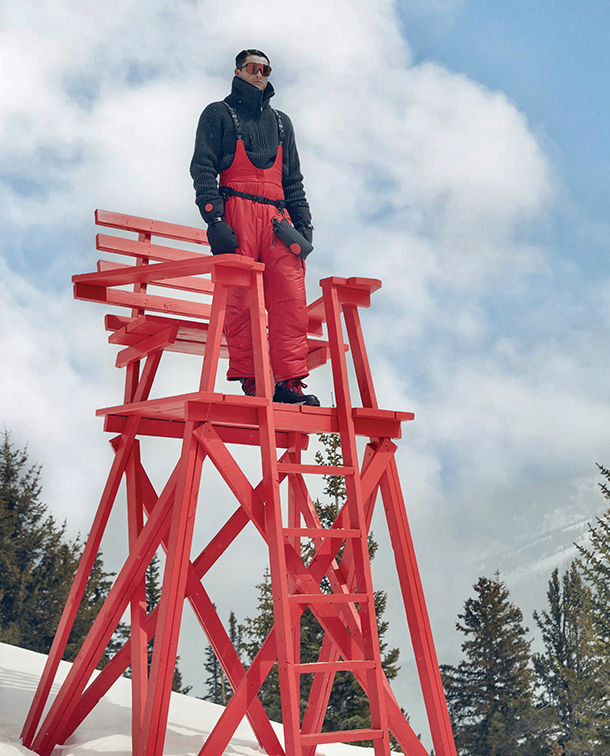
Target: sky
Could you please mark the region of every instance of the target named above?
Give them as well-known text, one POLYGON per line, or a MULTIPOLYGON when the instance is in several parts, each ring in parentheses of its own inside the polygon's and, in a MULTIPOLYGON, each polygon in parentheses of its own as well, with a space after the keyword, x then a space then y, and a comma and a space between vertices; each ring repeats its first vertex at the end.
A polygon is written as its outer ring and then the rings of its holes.
MULTIPOLYGON (((188 170, 197 120, 205 105, 228 94, 236 51, 250 46, 266 51, 273 67, 274 105, 291 115, 315 226, 315 250, 308 260, 308 292, 316 299, 319 279, 330 275, 374 277, 384 282, 362 319, 380 406, 416 412, 416 421, 405 426, 398 459, 430 610, 442 660, 454 661, 459 647, 454 618, 478 576, 463 566, 464 538, 484 550, 508 537, 519 490, 595 472, 595 462, 608 464, 610 279, 606 263, 610 235, 608 50, 609 5, 602 3, 449 0, 294 0, 290 3, 189 0, 115 0, 102 4, 79 0, 21 0, 0 10, 0 227, 0 421, 43 467, 44 498, 57 519, 66 519, 71 533, 87 531, 113 455, 94 409, 120 402, 123 375, 113 367, 115 348, 106 346, 101 307, 72 300, 70 276, 95 268, 93 210, 100 208, 200 227, 188 170)), ((265 555, 253 538, 236 558, 235 587, 218 598, 221 615, 254 611, 242 596, 243 574, 253 585, 265 555)), ((171 362, 167 385, 176 394, 194 384, 197 366, 171 362)), ((332 401, 328 371, 320 370, 308 383, 324 404, 332 401)), ((125 527, 118 514, 105 553, 110 564, 125 527)), ((210 498, 224 495, 219 481, 210 479, 210 498)), ((167 460, 155 457, 160 479, 167 460)))

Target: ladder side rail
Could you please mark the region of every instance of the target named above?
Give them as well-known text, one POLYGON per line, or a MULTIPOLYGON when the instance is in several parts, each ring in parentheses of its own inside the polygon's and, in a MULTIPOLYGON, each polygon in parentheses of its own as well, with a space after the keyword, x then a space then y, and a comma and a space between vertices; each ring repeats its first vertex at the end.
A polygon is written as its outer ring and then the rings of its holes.
MULTIPOLYGON (((298 529, 301 524, 301 513, 297 498, 297 493, 294 488, 294 476, 288 474, 288 527, 298 529)), ((291 444, 288 457, 291 463, 301 465, 301 447, 299 442, 300 436, 295 432, 290 432, 291 444)), ((300 623, 293 628, 293 637, 294 663, 299 664, 301 656, 301 627, 300 623)), ((289 539, 293 547, 300 553, 301 549, 301 539, 298 534, 289 539)), ((297 677, 297 686, 300 692, 300 679, 297 677)), ((278 467, 282 463, 278 462, 278 467)), ((281 458, 283 460, 286 455, 281 458)))
POLYGON ((443 688, 428 614, 404 502, 395 461, 394 459, 381 485, 382 497, 395 557, 396 565, 425 703, 432 734, 435 752, 440 756, 455 756, 456 751, 443 688))
POLYGON ((184 599, 200 479, 205 453, 193 435, 193 423, 188 421, 185 431, 180 462, 170 528, 169 544, 159 606, 158 628, 154 644, 149 683, 149 690, 145 707, 141 741, 134 756, 162 756, 165 737, 170 699, 184 599))
MULTIPOLYGON (((372 579, 368 554, 368 544, 365 532, 364 506, 359 476, 346 476, 345 483, 349 507, 350 526, 362 530, 359 543, 353 542, 353 552, 359 593, 366 592, 372 600, 359 606, 365 656, 375 661, 375 668, 365 673, 369 682, 368 696, 370 705, 371 728, 384 731, 382 738, 374 741, 374 749, 377 756, 389 756, 390 750, 388 723, 384 697, 381 693, 385 676, 382 669, 373 596, 372 579)), ((331 354, 331 360, 343 459, 345 466, 359 469, 355 434, 349 390, 349 379, 343 346, 343 333, 338 292, 336 287, 327 278, 322 284, 331 354)))
MULTIPOLYGON (((113 585, 48 713, 46 718, 31 748, 42 756, 48 756, 58 742, 58 738, 73 714, 81 695, 122 616, 154 553, 158 547, 170 521, 170 514, 176 483, 176 470, 166 485, 152 516, 148 520, 136 542, 134 551, 130 554, 113 585)), ((121 457, 120 446, 116 458, 121 457)))
POLYGON ((118 450, 116 454, 88 537, 48 656, 22 731, 21 737, 25 747, 31 748, 54 680, 79 608, 94 561, 99 551, 100 543, 116 498, 119 485, 124 473, 138 428, 139 418, 135 417, 129 419, 121 438, 118 450))

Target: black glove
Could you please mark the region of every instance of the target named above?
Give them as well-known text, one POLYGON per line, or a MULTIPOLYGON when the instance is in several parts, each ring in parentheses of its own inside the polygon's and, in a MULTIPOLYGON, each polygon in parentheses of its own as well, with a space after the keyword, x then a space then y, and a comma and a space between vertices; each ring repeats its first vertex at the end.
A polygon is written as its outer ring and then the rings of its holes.
POLYGON ((213 255, 234 253, 238 243, 236 236, 233 230, 224 220, 224 218, 219 218, 218 220, 208 225, 207 236, 211 249, 213 255))
POLYGON ((198 202, 198 206, 203 219, 208 225, 214 222, 216 218, 224 218, 224 201, 222 197, 218 196, 210 198, 198 202))
POLYGON ((311 216, 309 208, 307 205, 299 205, 287 208, 293 225, 298 232, 311 244, 313 239, 313 232, 314 228, 311 222, 311 216))
POLYGON ((310 223, 307 225, 295 226, 296 230, 311 244, 313 243, 313 232, 314 228, 310 223))

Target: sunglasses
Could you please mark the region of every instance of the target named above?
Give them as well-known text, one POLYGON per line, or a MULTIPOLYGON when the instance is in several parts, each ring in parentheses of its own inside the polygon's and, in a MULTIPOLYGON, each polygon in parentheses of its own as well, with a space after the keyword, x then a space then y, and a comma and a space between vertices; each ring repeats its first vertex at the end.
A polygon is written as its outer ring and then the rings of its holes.
POLYGON ((259 71, 262 73, 263 77, 268 77, 272 70, 271 66, 257 63, 248 63, 241 66, 239 70, 245 69, 249 74, 254 75, 259 71))

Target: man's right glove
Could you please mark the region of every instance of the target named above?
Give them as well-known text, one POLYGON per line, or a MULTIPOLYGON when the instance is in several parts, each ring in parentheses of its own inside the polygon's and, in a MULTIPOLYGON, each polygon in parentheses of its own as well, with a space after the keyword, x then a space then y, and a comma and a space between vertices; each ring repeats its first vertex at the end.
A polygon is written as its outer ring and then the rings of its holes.
POLYGON ((231 227, 225 222, 224 218, 220 217, 209 224, 207 230, 207 237, 211 247, 212 254, 215 255, 221 254, 234 253, 238 243, 235 233, 231 227))

